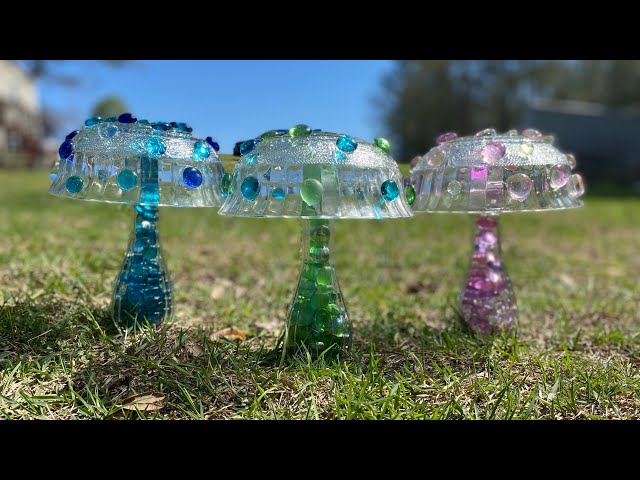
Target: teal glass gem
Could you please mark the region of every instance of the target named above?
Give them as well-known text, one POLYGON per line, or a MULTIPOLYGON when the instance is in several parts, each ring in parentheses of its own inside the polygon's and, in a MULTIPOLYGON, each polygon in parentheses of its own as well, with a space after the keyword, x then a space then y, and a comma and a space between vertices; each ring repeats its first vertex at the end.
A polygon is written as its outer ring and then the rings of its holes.
POLYGON ((98 178, 101 182, 105 182, 107 179, 107 171, 103 169, 99 169, 97 173, 98 178))
POLYGON ((289 131, 290 136, 296 138, 302 138, 311 135, 312 131, 312 129, 308 126, 304 124, 299 124, 290 128, 289 131))
POLYGON ((285 198, 285 192, 283 188, 279 187, 276 188, 272 190, 272 197, 280 200, 285 198))
POLYGON ((381 184, 381 194, 385 201, 390 202, 396 199, 399 195, 399 190, 398 186, 396 182, 392 180, 387 180, 381 184))
POLYGON ((105 123, 100 124, 98 127, 98 132, 100 136, 105 139, 109 139, 115 136, 118 132, 118 126, 113 123, 105 121, 105 123))
POLYGON ((374 143, 375 145, 386 153, 390 153, 390 144, 386 139, 382 137, 379 137, 374 139, 374 143))
POLYGON ((259 195, 260 187, 258 179, 252 176, 248 176, 242 181, 241 188, 241 192, 244 198, 252 202, 259 195))
POLYGON ((210 155, 211 150, 207 143, 201 141, 197 141, 194 145, 194 158, 201 160, 208 158, 210 155))
POLYGON ((105 119, 104 122, 115 122, 117 121, 117 117, 109 117, 105 119))
POLYGON ((84 186, 83 179, 78 176, 70 176, 65 183, 65 188, 68 192, 72 194, 76 194, 80 192, 84 186))
POLYGON ((407 202, 410 206, 414 204, 416 197, 416 193, 415 189, 412 184, 409 184, 404 187, 404 192, 405 198, 407 202))
POLYGON ((345 161, 347 157, 346 156, 345 154, 338 150, 334 152, 334 157, 337 162, 341 162, 345 161))
POLYGON ((240 147, 240 154, 243 156, 248 154, 252 152, 256 146, 258 142, 254 139, 250 139, 242 143, 240 147))
POLYGON ((102 122, 102 118, 98 116, 91 116, 85 120, 85 126, 90 127, 98 123, 102 122))
POLYGON ((150 122, 146 119, 142 119, 137 121, 138 125, 148 125, 150 122))
POLYGON ((131 189, 135 187, 138 183, 138 179, 137 174, 130 170, 126 169, 118 173, 117 180, 118 185, 121 189, 126 191, 131 189))
POLYGON ((226 198, 231 192, 231 186, 232 178, 230 174, 228 173, 224 173, 221 180, 221 194, 223 198, 226 198))
POLYGON ((202 184, 203 178, 201 172, 197 169, 193 167, 186 167, 183 172, 183 180, 186 186, 193 189, 198 187, 202 184))
POLYGON ((163 139, 157 136, 151 136, 147 141, 145 145, 145 149, 150 156, 155 157, 162 155, 166 152, 166 145, 163 139))
POLYGON ((343 135, 337 139, 336 144, 339 150, 346 153, 351 153, 356 150, 358 144, 353 138, 348 135, 343 135))
POLYGON ((306 180, 305 180, 300 188, 300 195, 303 201, 310 206, 318 205, 321 201, 323 196, 323 186, 319 180, 311 178, 306 180))
POLYGON ((257 157, 257 154, 252 154, 248 156, 247 155, 246 161, 247 165, 253 165, 257 157))

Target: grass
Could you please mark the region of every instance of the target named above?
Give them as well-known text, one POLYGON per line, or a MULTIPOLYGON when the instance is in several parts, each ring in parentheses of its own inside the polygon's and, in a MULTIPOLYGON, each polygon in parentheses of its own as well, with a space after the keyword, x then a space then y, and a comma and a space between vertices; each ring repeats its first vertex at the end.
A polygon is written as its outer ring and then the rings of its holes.
POLYGON ((425 215, 405 220, 337 222, 334 256, 354 330, 353 355, 339 366, 300 357, 281 365, 273 352, 299 272, 299 225, 298 221, 220 218, 213 209, 161 209, 160 231, 165 255, 175 285, 176 319, 159 329, 122 330, 112 324, 108 313, 112 285, 122 261, 132 222, 130 207, 59 199, 47 194, 48 180, 45 172, 0 172, 0 417, 12 419, 34 418, 75 419, 89 418, 414 419, 477 418, 481 419, 640 418, 640 299, 639 276, 640 199, 586 198, 586 208, 569 211, 503 216, 502 226, 504 258, 518 296, 520 315, 516 335, 477 338, 461 326, 453 308, 455 294, 463 279, 469 254, 472 223, 467 215, 425 215), (231 325, 248 334, 248 340, 236 343, 212 334, 231 325))

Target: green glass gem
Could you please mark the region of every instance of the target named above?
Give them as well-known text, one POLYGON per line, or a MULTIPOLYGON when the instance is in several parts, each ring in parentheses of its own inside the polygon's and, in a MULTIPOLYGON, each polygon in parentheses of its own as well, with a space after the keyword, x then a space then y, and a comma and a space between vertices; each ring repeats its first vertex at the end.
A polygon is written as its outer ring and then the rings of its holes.
POLYGON ((278 132, 275 130, 269 130, 271 131, 264 132, 260 137, 261 140, 264 140, 270 138, 276 137, 278 136, 278 132))
POLYGON ((408 184, 410 185, 405 186, 404 191, 405 198, 409 205, 413 205, 415 201, 416 196, 416 192, 415 189, 412 184, 408 184))
POLYGON ((318 270, 317 277, 317 283, 320 285, 329 285, 331 284, 332 276, 332 268, 327 266, 318 270))
POLYGON ((382 137, 379 137, 374 139, 374 141, 375 145, 386 153, 390 153, 390 144, 386 139, 382 137))
POLYGON ((65 187, 68 192, 72 194, 76 194, 80 192, 84 185, 83 179, 78 176, 70 176, 65 183, 65 187))
POLYGON ((314 179, 306 179, 300 188, 300 195, 303 201, 310 206, 318 205, 321 202, 323 194, 323 186, 318 180, 314 179))
POLYGON ((312 131, 310 127, 306 125, 302 124, 299 124, 289 129, 289 133, 291 137, 298 138, 306 137, 310 135, 311 135, 312 131))
POLYGON ((221 180, 221 191, 222 197, 226 198, 231 193, 231 186, 232 178, 230 174, 228 173, 224 173, 221 180))

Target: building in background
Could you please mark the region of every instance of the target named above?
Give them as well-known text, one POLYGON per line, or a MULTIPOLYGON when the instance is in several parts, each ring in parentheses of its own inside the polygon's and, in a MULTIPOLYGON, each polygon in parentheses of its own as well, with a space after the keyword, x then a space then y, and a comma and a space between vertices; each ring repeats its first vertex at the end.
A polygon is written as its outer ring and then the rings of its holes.
POLYGON ((521 127, 526 129, 530 127, 555 136, 557 147, 576 156, 579 170, 587 177, 587 185, 599 182, 629 185, 633 186, 636 191, 640 190, 640 110, 615 110, 596 103, 545 100, 533 103, 523 112, 521 127))
POLYGON ((38 99, 36 82, 14 62, 6 60, 0 60, 0 167, 10 167, 19 166, 32 168, 39 166, 43 160, 42 149, 40 144, 43 128, 41 107, 38 99))

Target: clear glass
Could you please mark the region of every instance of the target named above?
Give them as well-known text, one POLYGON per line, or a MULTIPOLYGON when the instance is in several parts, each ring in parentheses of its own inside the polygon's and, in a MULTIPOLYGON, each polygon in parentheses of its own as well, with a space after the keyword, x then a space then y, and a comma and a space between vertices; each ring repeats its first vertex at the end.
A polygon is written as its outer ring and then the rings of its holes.
POLYGON ((118 323, 130 325, 136 323, 158 325, 172 316, 173 310, 172 288, 168 271, 162 253, 157 230, 158 208, 150 206, 134 206, 134 227, 130 240, 123 265, 117 279, 113 298, 112 311, 114 320, 118 323))
POLYGON ((502 261, 499 234, 498 215, 482 215, 477 218, 473 242, 474 248, 466 281, 462 291, 458 294, 458 306, 466 323, 476 332, 483 334, 508 331, 514 326, 517 316, 517 305, 511 282, 502 261))
POLYGON ((285 346, 289 352, 295 352, 305 347, 312 355, 317 355, 331 346, 328 354, 335 356, 349 349, 351 338, 351 326, 338 281, 334 265, 330 256, 331 246, 331 225, 328 219, 312 219, 303 221, 302 251, 302 269, 294 296, 289 309, 285 338, 285 346))

